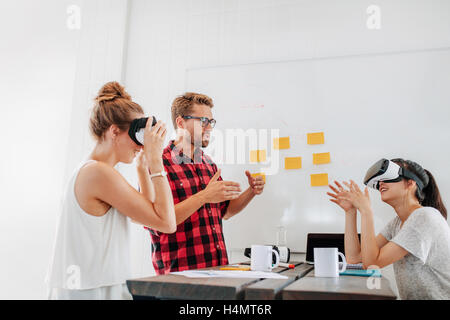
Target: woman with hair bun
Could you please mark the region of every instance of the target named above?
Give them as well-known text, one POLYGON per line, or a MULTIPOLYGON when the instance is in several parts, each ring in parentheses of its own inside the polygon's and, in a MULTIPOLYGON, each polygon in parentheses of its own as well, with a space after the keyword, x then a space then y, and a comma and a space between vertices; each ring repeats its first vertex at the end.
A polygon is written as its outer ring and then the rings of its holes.
POLYGON ((363 192, 353 180, 343 183, 348 189, 344 188, 339 182, 335 181, 336 187, 329 185, 333 192, 326 193, 332 197, 331 201, 340 206, 345 212, 345 249, 347 261, 351 263, 363 263, 364 268, 381 268, 393 264, 400 299, 450 299, 450 229, 447 223, 447 210, 443 202, 436 182, 432 174, 414 161, 399 159, 382 159, 369 169, 365 179, 365 184, 380 190, 381 200, 393 208, 397 215, 378 235, 375 234, 372 209, 367 186, 363 192), (356 225, 357 210, 361 216, 361 243, 359 240, 356 225))
POLYGON ((90 121, 90 130, 97 142, 87 161, 83 161, 75 170, 67 186, 60 215, 53 257, 47 278, 50 299, 132 299, 125 283, 130 277, 129 227, 130 219, 165 233, 173 233, 176 229, 175 214, 171 190, 165 175, 162 159, 163 145, 166 134, 166 125, 158 121, 152 128, 152 121, 148 121, 144 131, 144 145, 140 146, 130 138, 128 131, 132 120, 144 117, 143 109, 135 102, 118 82, 109 82, 101 88, 96 98, 90 121), (140 192, 133 188, 114 167, 118 162, 131 163, 136 155, 140 192))

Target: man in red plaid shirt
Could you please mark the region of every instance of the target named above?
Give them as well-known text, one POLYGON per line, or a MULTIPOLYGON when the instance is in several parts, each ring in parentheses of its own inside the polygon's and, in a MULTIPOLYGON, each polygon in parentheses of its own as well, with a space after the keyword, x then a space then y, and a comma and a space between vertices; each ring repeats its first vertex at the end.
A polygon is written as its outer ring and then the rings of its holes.
POLYGON ((194 93, 187 93, 176 98, 172 105, 172 120, 177 133, 177 138, 169 143, 163 153, 163 162, 172 191, 175 207, 177 226, 176 232, 172 234, 166 234, 149 229, 152 240, 153 265, 157 274, 165 274, 170 272, 209 267, 228 264, 228 260, 222 228, 222 219, 228 219, 242 211, 255 196, 262 193, 264 188, 264 181, 261 177, 253 178, 248 170, 246 173, 250 187, 242 193, 238 183, 230 181, 223 181, 216 165, 201 149, 207 147, 209 143, 210 133, 215 124, 211 110, 213 106, 212 99, 205 95, 194 93))

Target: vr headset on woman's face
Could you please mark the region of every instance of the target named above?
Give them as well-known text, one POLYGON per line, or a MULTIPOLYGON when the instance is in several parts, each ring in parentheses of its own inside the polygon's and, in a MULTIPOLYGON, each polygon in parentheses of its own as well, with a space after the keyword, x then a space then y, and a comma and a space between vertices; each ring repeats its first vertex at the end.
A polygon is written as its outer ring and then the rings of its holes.
POLYGON ((387 183, 392 182, 396 182, 400 181, 405 178, 414 180, 421 191, 424 185, 422 181, 413 173, 401 167, 394 162, 386 159, 381 159, 369 168, 364 178, 364 184, 370 187, 378 190, 380 181, 382 181, 387 183))
MULTIPOLYGON (((146 118, 140 118, 136 119, 131 122, 130 127, 128 133, 130 137, 137 145, 142 146, 144 145, 144 130, 146 126, 147 122, 149 118, 145 117, 146 118)), ((152 126, 153 126, 157 123, 156 119, 153 115, 152 118, 152 126)))

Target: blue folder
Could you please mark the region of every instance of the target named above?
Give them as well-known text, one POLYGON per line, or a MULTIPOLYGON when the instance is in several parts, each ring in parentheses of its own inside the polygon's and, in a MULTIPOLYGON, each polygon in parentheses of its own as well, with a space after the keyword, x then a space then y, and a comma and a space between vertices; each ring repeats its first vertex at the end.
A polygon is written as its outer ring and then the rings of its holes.
POLYGON ((346 276, 344 275, 352 276, 375 277, 380 277, 382 276, 380 270, 376 269, 366 270, 361 270, 349 269, 345 271, 340 273, 340 275, 346 276))

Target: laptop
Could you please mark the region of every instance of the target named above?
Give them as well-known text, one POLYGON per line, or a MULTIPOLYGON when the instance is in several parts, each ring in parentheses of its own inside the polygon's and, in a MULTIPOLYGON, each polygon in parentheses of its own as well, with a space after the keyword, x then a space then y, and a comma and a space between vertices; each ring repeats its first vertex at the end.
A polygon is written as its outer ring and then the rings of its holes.
MULTIPOLYGON (((310 264, 314 264, 314 248, 338 248, 338 251, 343 253, 345 256, 344 237, 344 233, 308 233, 307 238, 306 263, 310 264)), ((358 234, 359 238, 360 240, 360 234, 358 234)))

